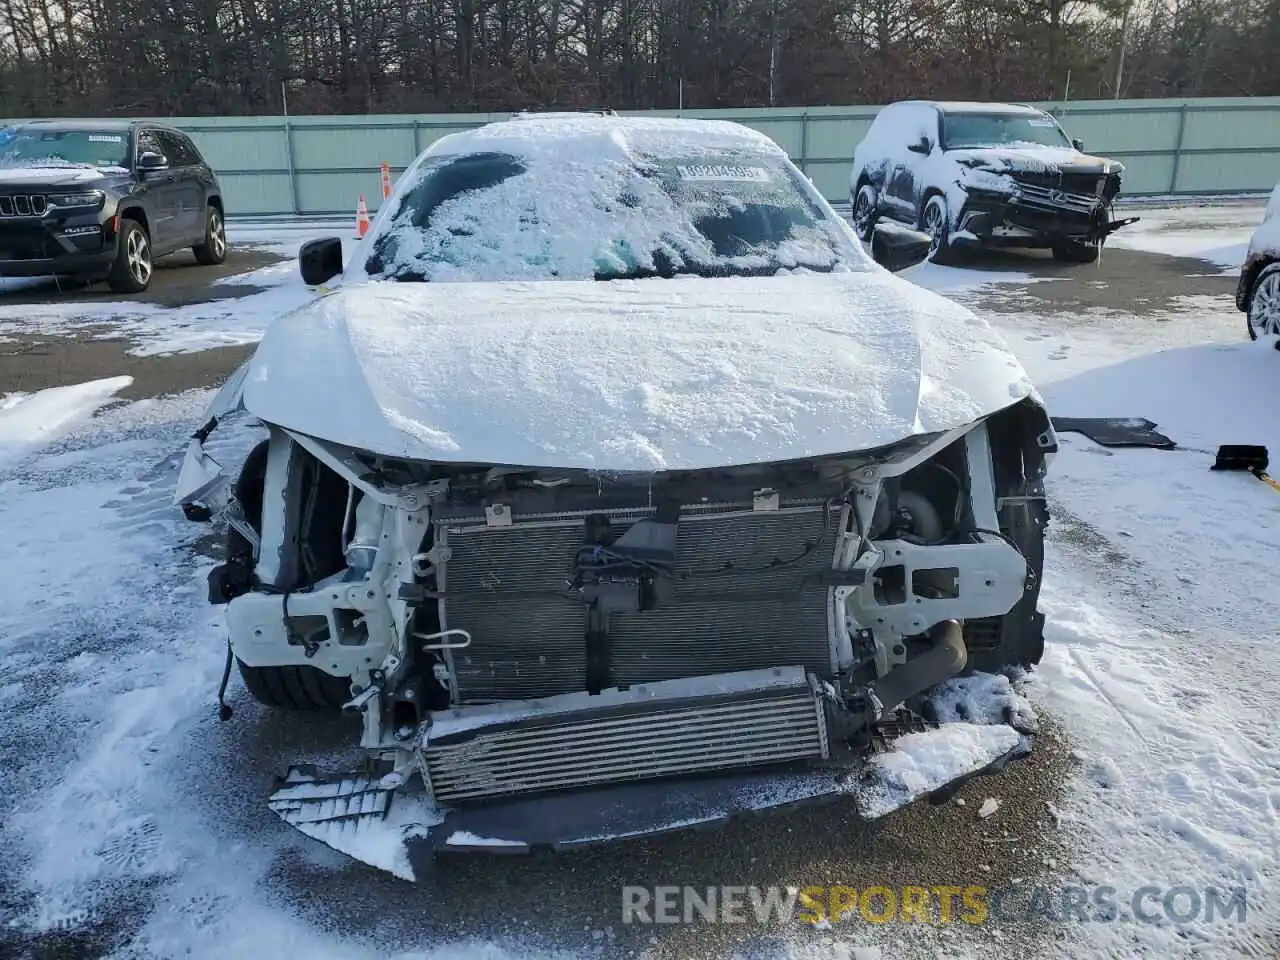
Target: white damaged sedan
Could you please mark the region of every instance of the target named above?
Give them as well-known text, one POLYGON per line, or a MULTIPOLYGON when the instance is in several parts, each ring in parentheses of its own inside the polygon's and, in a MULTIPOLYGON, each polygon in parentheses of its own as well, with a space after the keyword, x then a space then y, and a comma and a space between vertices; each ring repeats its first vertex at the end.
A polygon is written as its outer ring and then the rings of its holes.
MULTIPOLYGON (((268 803, 287 823, 353 856, 412 880, 439 850, 563 848, 720 821, 736 813, 844 796, 871 818, 990 770, 1030 748, 1023 723, 939 722, 928 695, 961 672, 1033 665, 1042 657, 1042 617, 1037 610, 1047 514, 1042 480, 1058 442, 1038 394, 1000 337, 973 312, 895 276, 866 254, 849 226, 769 138, 733 123, 584 114, 522 116, 437 140, 405 173, 344 269, 340 240, 309 242, 299 256, 305 281, 333 287, 270 326, 255 354, 225 385, 191 444, 176 497, 191 517, 226 521, 226 558, 210 577, 210 601, 225 606, 232 662, 256 700, 280 709, 355 711, 368 764, 357 772, 291 768, 268 803), (266 438, 231 477, 202 449, 207 436, 238 409, 265 426, 266 438), (904 767, 883 760, 927 738, 931 763, 904 767)), ((876 235, 876 258, 896 269, 924 259, 930 238, 896 231, 876 235)))

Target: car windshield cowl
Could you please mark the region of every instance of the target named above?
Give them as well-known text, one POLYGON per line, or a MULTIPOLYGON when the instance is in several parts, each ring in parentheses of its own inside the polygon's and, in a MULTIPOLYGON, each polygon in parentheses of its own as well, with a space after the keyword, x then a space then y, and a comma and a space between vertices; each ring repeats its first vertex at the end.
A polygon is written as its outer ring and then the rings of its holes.
MULTIPOLYGON (((597 270, 589 279, 600 282, 652 279, 677 279, 683 277, 714 278, 736 278, 769 277, 791 272, 803 272, 829 274, 849 270, 848 266, 833 264, 801 264, 791 267, 774 264, 755 266, 716 264, 702 266, 688 265, 680 269, 660 268, 635 268, 628 270, 597 270)), ((419 283, 430 282, 431 278, 422 270, 406 269, 396 273, 382 275, 381 279, 394 282, 419 283)), ((563 279, 557 276, 549 276, 550 280, 563 279)), ((377 275, 376 271, 370 270, 371 275, 377 275)))

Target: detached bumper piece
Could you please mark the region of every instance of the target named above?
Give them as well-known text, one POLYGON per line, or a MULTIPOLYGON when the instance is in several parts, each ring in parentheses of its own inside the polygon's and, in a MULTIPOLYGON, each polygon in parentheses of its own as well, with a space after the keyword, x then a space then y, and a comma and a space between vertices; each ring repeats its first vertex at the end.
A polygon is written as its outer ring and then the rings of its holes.
POLYGON ((303 833, 361 861, 411 881, 423 875, 441 852, 527 853, 536 848, 564 850, 723 824, 735 816, 781 810, 812 803, 851 799, 862 816, 871 820, 988 772, 1029 751, 1031 742, 1008 725, 935 724, 902 710, 853 745, 829 744, 823 688, 801 667, 651 684, 589 696, 571 695, 439 714, 419 757, 424 776, 391 790, 370 776, 319 777, 312 769, 294 768, 268 802, 272 810, 303 833))
POLYGON ((1012 196, 998 195, 979 190, 971 190, 959 223, 960 230, 981 238, 985 242, 999 242, 1015 245, 1024 240, 1039 238, 1061 238, 1092 242, 1101 241, 1120 228, 1139 221, 1140 217, 1108 220, 1108 208, 1097 195, 1076 193, 1037 185, 1021 184, 1012 196))

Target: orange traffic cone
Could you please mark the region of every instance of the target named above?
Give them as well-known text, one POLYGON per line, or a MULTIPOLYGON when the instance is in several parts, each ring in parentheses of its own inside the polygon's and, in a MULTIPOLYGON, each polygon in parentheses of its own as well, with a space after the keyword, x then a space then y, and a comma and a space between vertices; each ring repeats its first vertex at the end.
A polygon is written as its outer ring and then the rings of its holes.
POLYGON ((363 238, 369 230, 371 222, 366 202, 365 196, 362 194, 359 199, 356 228, 358 238, 363 238))
POLYGON ((381 166, 382 190, 384 200, 390 197, 392 190, 392 183, 389 163, 384 161, 381 166))

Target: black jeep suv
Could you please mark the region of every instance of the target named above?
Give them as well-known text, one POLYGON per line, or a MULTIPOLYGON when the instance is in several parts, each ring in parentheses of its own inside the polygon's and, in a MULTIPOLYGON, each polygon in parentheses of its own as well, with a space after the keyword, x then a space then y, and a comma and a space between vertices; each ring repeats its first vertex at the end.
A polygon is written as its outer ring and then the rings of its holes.
POLYGON ((931 259, 944 263, 954 250, 997 246, 1051 249, 1058 260, 1092 263, 1109 233, 1138 219, 1112 220, 1113 204, 1120 191, 1123 164, 1083 153, 1083 143, 1069 138, 1052 114, 1022 104, 903 101, 882 108, 855 152, 850 188, 854 227, 865 241, 870 237, 877 219, 883 217, 917 226, 932 237, 931 259))
POLYGON ((132 121, 30 121, 0 129, 0 277, 55 276, 107 282, 115 292, 138 293, 150 286, 154 259, 191 246, 199 264, 221 264, 227 253, 222 194, 216 176, 189 137, 174 128, 159 123, 132 121))

